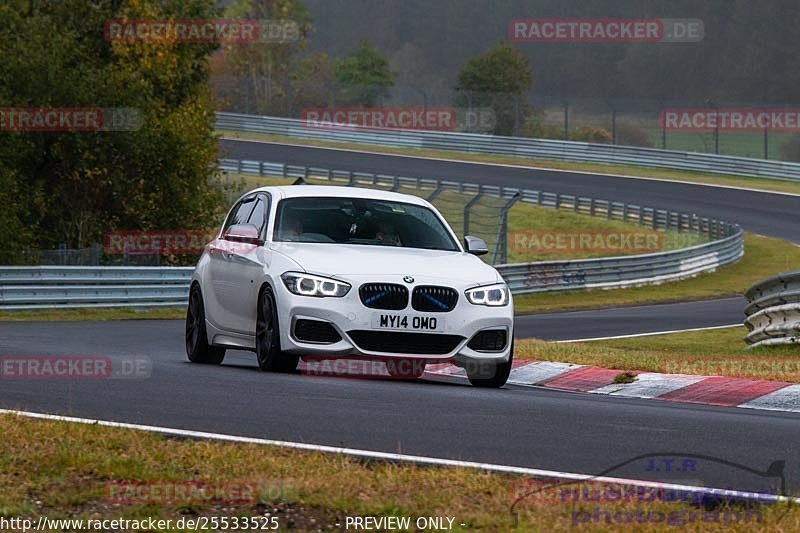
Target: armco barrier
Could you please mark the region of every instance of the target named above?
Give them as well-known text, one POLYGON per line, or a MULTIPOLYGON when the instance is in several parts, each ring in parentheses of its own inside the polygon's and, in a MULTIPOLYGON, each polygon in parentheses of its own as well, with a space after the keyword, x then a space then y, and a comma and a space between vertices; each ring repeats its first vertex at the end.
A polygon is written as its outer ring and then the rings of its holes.
POLYGON ((27 309, 115 307, 149 307, 182 306, 188 302, 188 286, 194 267, 110 267, 76 266, 0 266, 0 310, 27 309))
POLYGON ((745 293, 748 303, 745 309, 746 318, 745 324, 749 331, 744 340, 752 347, 770 345, 800 343, 800 271, 792 271, 779 274, 756 284, 745 293))
POLYGON ((359 126, 322 127, 310 125, 303 120, 229 113, 217 113, 216 128, 222 130, 267 134, 290 137, 409 148, 518 156, 549 160, 629 165, 770 178, 800 181, 800 164, 787 162, 650 148, 538 139, 497 136, 479 134, 374 128, 359 126))
POLYGON ((711 238, 711 242, 668 252, 604 258, 536 262, 496 266, 515 294, 521 293, 599 288, 617 288, 656 283, 693 276, 737 261, 743 254, 743 232, 738 226, 696 215, 640 206, 617 201, 574 196, 550 192, 429 179, 411 178, 302 166, 287 165, 273 162, 223 159, 220 165, 221 170, 232 173, 309 180, 319 180, 346 185, 377 186, 391 190, 410 188, 419 191, 428 190, 428 198, 446 189, 466 194, 479 194, 508 199, 518 195, 521 201, 555 209, 565 209, 593 216, 635 223, 651 229, 668 229, 699 234, 711 238))
MULTIPOLYGON (((557 209, 567 209, 595 216, 632 222, 655 229, 667 228, 707 235, 711 242, 669 252, 613 257, 496 265, 514 294, 599 288, 614 288, 657 283, 696 275, 736 261, 743 255, 743 231, 737 226, 692 214, 680 213, 610 201, 537 191, 445 181, 372 175, 263 162, 223 160, 221 169, 235 172, 309 179, 316 177, 352 185, 380 185, 395 190, 404 187, 430 190, 429 197, 447 189, 469 194, 482 194, 504 198, 519 196, 521 201, 557 209)), ((194 267, 1 266, 0 271, 0 310, 62 308, 184 306, 188 299, 188 284, 194 267)))

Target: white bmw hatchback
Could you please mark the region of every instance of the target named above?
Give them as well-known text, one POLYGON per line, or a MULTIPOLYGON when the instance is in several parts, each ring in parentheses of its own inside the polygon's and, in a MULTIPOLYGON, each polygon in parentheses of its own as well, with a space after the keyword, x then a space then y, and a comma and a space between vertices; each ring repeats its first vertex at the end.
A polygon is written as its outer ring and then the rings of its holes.
POLYGON ((296 370, 300 358, 360 358, 384 361, 390 374, 403 377, 420 377, 426 363, 450 362, 464 368, 472 385, 500 388, 507 381, 513 358, 513 303, 511 293, 498 272, 475 256, 488 252, 483 240, 465 236, 463 246, 439 212, 428 201, 409 195, 361 188, 305 185, 260 188, 243 195, 229 212, 216 238, 205 247, 192 278, 186 324, 186 351, 191 362, 221 364, 226 349, 254 350, 261 370, 290 372, 296 370))

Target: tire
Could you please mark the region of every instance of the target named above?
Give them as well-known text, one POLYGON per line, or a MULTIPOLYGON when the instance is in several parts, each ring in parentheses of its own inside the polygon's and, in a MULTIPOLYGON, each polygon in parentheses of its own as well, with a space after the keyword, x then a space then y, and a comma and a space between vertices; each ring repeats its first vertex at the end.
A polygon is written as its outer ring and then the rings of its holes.
POLYGON ((265 287, 259 296, 256 327, 256 353, 259 369, 268 372, 283 372, 288 373, 296 371, 299 361, 299 356, 284 354, 280 348, 280 339, 277 309, 273 293, 270 287, 265 287))
POLYGON ((488 365, 467 365, 467 376, 471 384, 476 387, 487 388, 499 388, 506 384, 512 367, 513 359, 514 345, 512 341, 508 362, 488 365))
POLYGON ((204 307, 202 293, 198 284, 193 284, 190 292, 189 303, 187 309, 185 332, 186 351, 189 360, 194 363, 207 364, 219 364, 223 361, 226 349, 209 345, 206 327, 204 307))
POLYGON ((388 372, 393 378, 404 379, 418 379, 423 375, 425 367, 425 362, 423 361, 412 359, 391 359, 386 361, 386 367, 388 372))

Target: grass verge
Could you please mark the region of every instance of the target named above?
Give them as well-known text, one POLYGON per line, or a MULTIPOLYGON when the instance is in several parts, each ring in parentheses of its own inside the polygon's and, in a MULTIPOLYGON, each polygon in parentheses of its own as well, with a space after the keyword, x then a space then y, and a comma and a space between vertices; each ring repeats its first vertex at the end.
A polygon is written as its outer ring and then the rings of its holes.
POLYGON ((512 165, 621 175, 625 176, 654 178, 724 186, 759 189, 768 191, 800 194, 800 183, 782 180, 758 177, 747 177, 632 166, 594 163, 577 163, 509 156, 474 154, 461 152, 380 146, 341 142, 316 140, 270 135, 228 131, 219 131, 225 138, 290 143, 311 146, 328 147, 415 156, 512 165))
POLYGON ((753 284, 779 272, 794 269, 800 262, 800 247, 779 239, 746 233, 745 238, 745 255, 739 262, 723 267, 712 273, 707 273, 691 278, 659 285, 650 285, 626 289, 592 290, 557 293, 539 293, 520 295, 514 297, 515 311, 521 313, 636 305, 662 302, 685 301, 740 295, 753 284))
MULTIPOLYGON (((244 444, 172 439, 150 433, 105 427, 35 420, 0 414, 0 488, 0 517, 115 519, 229 517, 275 516, 281 530, 291 528, 303 531, 343 530, 346 516, 409 517, 452 517, 455 530, 518 531, 563 530, 575 524, 575 513, 583 511, 588 519, 598 503, 561 504, 551 500, 530 498, 517 505, 519 522, 515 524, 510 505, 522 480, 518 477, 467 469, 431 467, 360 461, 344 456, 244 444), (212 487, 256 486, 256 490, 239 492, 252 496, 231 502, 174 497, 170 501, 167 491, 153 492, 150 487, 181 487, 193 482, 212 487), (136 490, 134 499, 114 500, 113 484, 117 488, 135 484, 148 490, 136 490)), ((704 511, 718 513, 716 521, 703 520, 702 510, 685 503, 606 503, 603 510, 653 513, 661 513, 661 523, 636 526, 639 531, 663 530, 665 516, 676 517, 687 531, 752 531, 754 515, 749 523, 722 524, 723 512, 743 512, 741 507, 725 507, 704 511)), ((759 526, 793 531, 800 527, 800 514, 794 506, 765 505, 758 508, 759 526)), ((614 530, 601 521, 589 528, 614 530)))
POLYGON ((185 319, 186 311, 185 307, 170 307, 168 308, 154 308, 146 309, 124 308, 70 309, 25 310, 15 311, 0 311, 0 321, 94 321, 140 319, 185 319))
POLYGON ((559 361, 623 370, 701 375, 716 375, 754 379, 774 380, 800 383, 800 348, 793 346, 760 347, 747 350, 743 338, 747 330, 742 326, 729 328, 577 343, 555 343, 532 339, 516 339, 515 344, 515 356, 524 359, 559 361))

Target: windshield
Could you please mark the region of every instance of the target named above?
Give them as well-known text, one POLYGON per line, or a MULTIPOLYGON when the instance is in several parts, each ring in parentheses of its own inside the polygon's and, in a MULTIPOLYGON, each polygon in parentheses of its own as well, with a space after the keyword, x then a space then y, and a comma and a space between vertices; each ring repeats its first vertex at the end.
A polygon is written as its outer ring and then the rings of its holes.
POLYGON ((359 198, 302 197, 286 199, 279 202, 273 240, 285 242, 330 243, 401 247, 453 251, 459 251, 458 246, 441 220, 432 210, 423 206, 399 202, 359 198))

